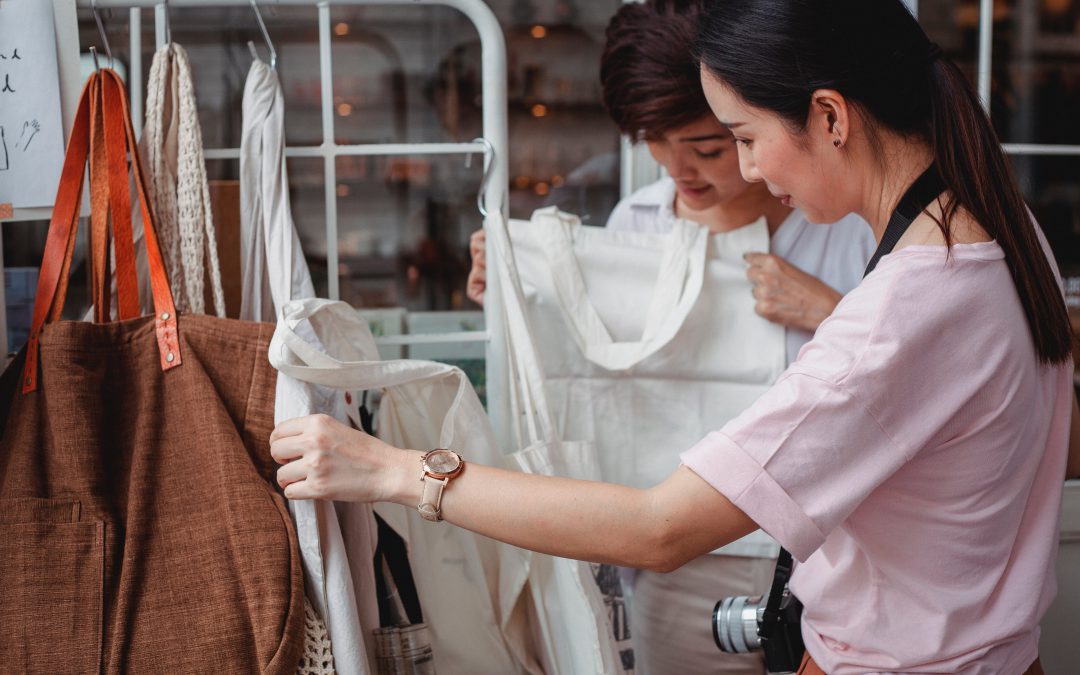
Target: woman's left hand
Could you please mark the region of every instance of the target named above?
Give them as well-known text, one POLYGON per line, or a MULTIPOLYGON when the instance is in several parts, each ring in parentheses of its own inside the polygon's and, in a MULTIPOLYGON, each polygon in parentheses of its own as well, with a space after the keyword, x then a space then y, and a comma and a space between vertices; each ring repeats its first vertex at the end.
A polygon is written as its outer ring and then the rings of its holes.
POLYGON ((743 258, 750 264, 746 275, 753 285, 753 295, 757 302, 755 310, 759 315, 774 323, 813 332, 832 312, 842 298, 841 294, 817 278, 804 272, 780 257, 764 253, 748 253, 743 258))
MULTIPOLYGON (((277 479, 288 499, 327 499, 345 501, 371 502, 392 500, 401 485, 411 453, 394 447, 374 437, 345 425, 330 416, 319 414, 284 421, 276 427, 270 438, 270 451, 275 460, 284 465, 278 470, 277 479)), ((414 473, 419 474, 420 464, 416 460, 414 473)))

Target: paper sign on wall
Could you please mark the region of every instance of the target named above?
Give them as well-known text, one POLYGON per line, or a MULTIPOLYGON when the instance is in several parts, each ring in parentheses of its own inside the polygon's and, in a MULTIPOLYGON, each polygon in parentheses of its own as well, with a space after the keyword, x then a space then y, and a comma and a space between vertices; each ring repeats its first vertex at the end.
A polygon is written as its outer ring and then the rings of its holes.
POLYGON ((53 3, 39 0, 3 0, 0 4, 0 204, 9 203, 18 208, 51 206, 54 201, 62 167, 64 147, 58 68, 53 20, 53 3))

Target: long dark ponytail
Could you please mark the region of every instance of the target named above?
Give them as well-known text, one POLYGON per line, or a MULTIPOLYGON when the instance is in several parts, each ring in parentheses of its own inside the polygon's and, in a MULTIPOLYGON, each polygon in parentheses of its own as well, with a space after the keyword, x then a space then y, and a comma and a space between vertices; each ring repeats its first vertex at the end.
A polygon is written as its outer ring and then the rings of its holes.
POLYGON ((949 193, 940 226, 947 242, 952 243, 950 223, 959 208, 966 210, 1003 249, 1025 313, 1039 360, 1049 364, 1065 363, 1071 355, 1071 332, 1062 294, 1006 155, 971 85, 957 67, 942 56, 900 0, 724 0, 707 3, 695 49, 703 68, 726 84, 750 105, 776 113, 797 131, 805 129, 814 90, 831 88, 843 94, 871 123, 928 143, 949 193))

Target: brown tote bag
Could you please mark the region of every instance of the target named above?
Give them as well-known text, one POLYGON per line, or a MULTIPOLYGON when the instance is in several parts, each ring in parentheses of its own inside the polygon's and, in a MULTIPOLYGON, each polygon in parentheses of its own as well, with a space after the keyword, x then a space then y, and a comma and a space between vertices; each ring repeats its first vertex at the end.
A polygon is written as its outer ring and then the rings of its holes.
POLYGON ((24 673, 295 673, 303 641, 303 590, 298 545, 284 499, 273 485, 275 467, 268 451, 275 397, 275 374, 266 356, 274 326, 201 316, 177 317, 155 235, 122 83, 111 69, 92 74, 81 96, 42 262, 29 343, 0 381, 0 563, 4 587, 0 597, 0 671, 24 673), (60 321, 74 247, 85 165, 89 155, 92 211, 89 252, 96 323, 60 321), (140 318, 130 219, 129 158, 141 201, 156 316, 140 318), (109 323, 108 237, 110 217, 114 234, 118 321, 109 323))

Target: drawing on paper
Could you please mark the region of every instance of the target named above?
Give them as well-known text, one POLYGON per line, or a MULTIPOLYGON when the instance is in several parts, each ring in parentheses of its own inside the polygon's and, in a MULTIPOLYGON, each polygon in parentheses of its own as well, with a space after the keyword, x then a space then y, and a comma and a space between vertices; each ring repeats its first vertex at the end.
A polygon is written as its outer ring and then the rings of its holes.
POLYGON ((39 122, 35 119, 26 121, 23 124, 22 133, 15 147, 26 153, 32 140, 41 130, 39 122))
POLYGON ((0 5, 0 203, 12 203, 15 208, 48 207, 54 201, 63 161, 64 144, 53 8, 53 3, 36 0, 4 0, 0 5))
POLYGON ((5 171, 9 169, 10 164, 6 142, 5 129, 3 125, 0 125, 0 171, 5 171))

